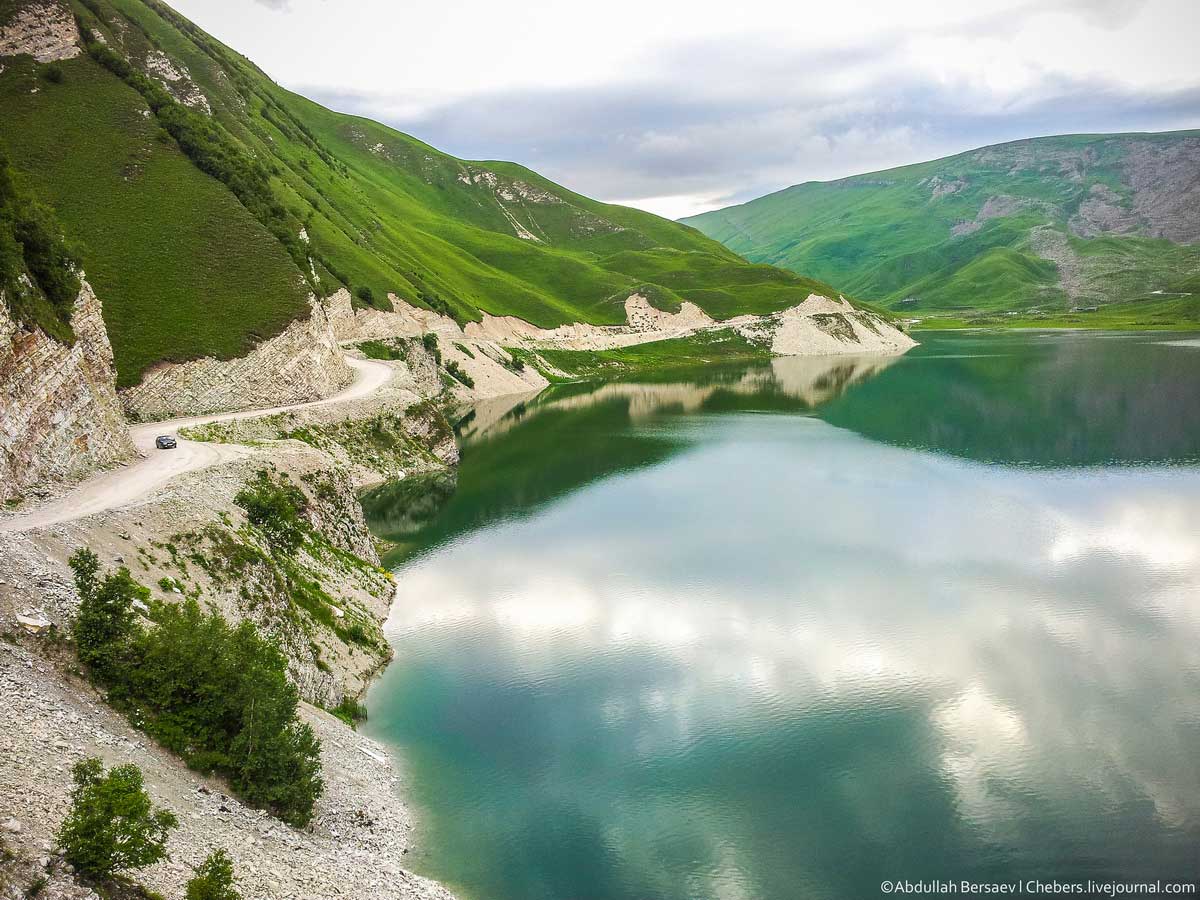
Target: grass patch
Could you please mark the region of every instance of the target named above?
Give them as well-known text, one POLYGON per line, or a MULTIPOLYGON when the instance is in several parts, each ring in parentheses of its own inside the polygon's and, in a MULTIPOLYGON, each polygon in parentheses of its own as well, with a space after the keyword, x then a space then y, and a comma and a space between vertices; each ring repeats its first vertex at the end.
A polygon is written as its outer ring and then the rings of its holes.
POLYGON ((349 696, 342 698, 338 705, 328 711, 354 729, 358 723, 367 720, 368 714, 367 707, 349 696))
POLYGON ((406 360, 408 355, 407 343, 401 339, 393 338, 365 341, 355 345, 367 358, 385 361, 406 360))
POLYGON ((199 171, 175 145, 158 140, 158 127, 140 96, 87 57, 61 62, 68 78, 53 90, 29 94, 27 84, 33 73, 19 61, 8 63, 0 78, 0 103, 7 119, 0 141, 28 187, 54 209, 102 302, 121 386, 136 384, 147 367, 159 361, 181 361, 206 355, 228 359, 248 352, 260 338, 276 334, 308 309, 301 273, 276 239, 219 182, 199 171))
POLYGON ((728 329, 717 329, 679 338, 636 345, 630 347, 598 351, 554 350, 541 349, 535 352, 511 348, 511 353, 537 368, 552 382, 609 377, 627 372, 684 368, 730 361, 770 358, 769 348, 759 345, 728 329))
POLYGON ((80 289, 80 282, 76 272, 78 260, 68 248, 52 211, 15 184, 8 159, 0 152, 0 291, 14 319, 28 326, 37 325, 50 335, 64 342, 74 341, 70 321, 73 304, 80 289))

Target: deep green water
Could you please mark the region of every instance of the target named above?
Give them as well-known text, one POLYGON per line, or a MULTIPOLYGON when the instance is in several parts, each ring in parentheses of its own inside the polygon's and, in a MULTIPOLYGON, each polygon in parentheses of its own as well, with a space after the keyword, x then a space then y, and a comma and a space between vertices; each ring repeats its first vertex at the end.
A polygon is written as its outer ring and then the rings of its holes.
POLYGON ((367 499, 372 527, 396 540, 400 593, 388 630, 397 658, 370 692, 368 732, 395 747, 420 824, 410 865, 474 900, 869 898, 884 879, 1197 879, 1200 870, 1200 347, 1186 335, 929 334, 902 360, 779 360, 752 368, 660 375, 653 381, 557 388, 531 400, 484 405, 462 422, 463 458, 457 484, 386 486, 367 499))

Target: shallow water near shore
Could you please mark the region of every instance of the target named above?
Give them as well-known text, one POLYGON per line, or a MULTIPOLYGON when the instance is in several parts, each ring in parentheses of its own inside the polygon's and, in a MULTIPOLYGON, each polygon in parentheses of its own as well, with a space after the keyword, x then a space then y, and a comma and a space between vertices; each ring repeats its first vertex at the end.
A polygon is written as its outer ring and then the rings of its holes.
POLYGON ((595 385, 572 385, 479 406, 461 422, 463 460, 456 485, 386 486, 366 498, 371 527, 397 544, 398 597, 387 630, 397 657, 369 692, 367 732, 396 748, 420 822, 411 866, 475 900, 872 898, 883 880, 1190 880, 1200 876, 1200 364, 1194 348, 1162 343, 1186 335, 1054 333, 922 333, 922 345, 902 359, 801 359, 595 385))

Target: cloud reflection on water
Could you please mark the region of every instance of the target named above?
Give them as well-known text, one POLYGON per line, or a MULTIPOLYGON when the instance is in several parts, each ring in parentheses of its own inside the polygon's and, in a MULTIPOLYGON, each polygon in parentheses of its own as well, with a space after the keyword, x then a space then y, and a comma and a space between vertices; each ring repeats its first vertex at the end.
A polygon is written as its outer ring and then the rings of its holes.
MULTIPOLYGON (((584 487, 534 518, 472 533, 404 571, 388 634, 403 654, 411 646, 429 651, 467 680, 479 679, 553 692, 592 677, 600 685, 577 714, 620 767, 633 767, 622 776, 669 782, 690 777, 688 763, 715 753, 733 764, 790 771, 805 754, 796 748, 870 721, 883 735, 878 748, 856 744, 834 778, 804 770, 811 814, 898 844, 888 804, 904 807, 906 790, 949 791, 941 841, 1006 850, 1033 861, 1067 847, 1117 866, 1127 830, 1200 835, 1200 773, 1194 765, 1200 706, 1200 470, 1117 469, 1074 472, 997 468, 874 443, 811 418, 704 417, 677 422, 704 437, 665 464, 584 487), (487 655, 453 662, 439 658, 465 646, 487 655), (1112 820, 1111 835, 1083 836, 1096 821, 1112 820)), ((751 809, 714 796, 677 825, 716 861, 763 852, 751 809)), ((608 846, 628 864, 655 827, 647 810, 612 812, 608 846)), ((756 890, 771 895, 755 865, 730 880, 718 861, 710 872, 709 890, 756 890)), ((821 836, 807 835, 815 843, 786 876, 795 884, 830 877, 818 863, 821 836)), ((645 797, 646 808, 678 801, 645 797)), ((783 830, 808 827, 785 816, 783 830)))

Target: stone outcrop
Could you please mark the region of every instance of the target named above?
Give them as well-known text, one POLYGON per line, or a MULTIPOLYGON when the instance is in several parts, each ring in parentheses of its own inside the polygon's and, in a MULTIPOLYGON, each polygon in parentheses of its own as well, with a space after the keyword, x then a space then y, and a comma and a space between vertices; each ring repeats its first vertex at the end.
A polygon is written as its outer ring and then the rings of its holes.
MULTIPOLYGON (((340 291, 330 302, 330 316, 339 339, 345 341, 436 333, 441 340, 442 351, 475 377, 490 377, 486 358, 481 366, 479 356, 464 355, 457 345, 462 343, 490 354, 492 362, 509 347, 596 351, 679 338, 710 330, 732 328, 748 338, 767 344, 778 355, 900 354, 917 343, 886 318, 854 306, 843 298, 833 299, 813 294, 797 305, 766 316, 747 315, 717 321, 693 303, 683 300, 677 313, 657 309, 643 294, 633 293, 624 301, 626 324, 607 326, 576 322, 546 330, 514 316, 496 316, 483 312, 480 321, 460 326, 451 319, 389 295, 394 312, 352 310, 348 292, 340 291)), ((475 399, 542 387, 530 377, 512 378, 491 391, 477 392, 475 399)))
POLYGON ((0 499, 10 499, 41 483, 69 481, 132 456, 133 448, 114 386, 113 354, 102 317, 101 304, 85 280, 74 306, 71 323, 77 339, 70 347, 47 336, 40 328, 26 329, 12 319, 4 302, 0 298, 0 499))
POLYGON ((44 63, 77 57, 81 52, 81 41, 75 19, 67 4, 58 0, 41 0, 41 2, 29 2, 14 9, 9 20, 0 24, 0 57, 27 54, 31 55, 39 62, 44 63))
POLYGON ((1176 243, 1194 244, 1200 241, 1200 178, 1195 177, 1200 168, 1200 137, 1190 136, 1165 145, 1147 141, 1136 141, 1130 148, 1126 162, 1126 178, 1133 192, 1132 204, 1134 212, 1144 224, 1141 233, 1153 238, 1163 238, 1176 243))
MULTIPOLYGON (((464 330, 454 319, 407 303, 393 294, 388 294, 393 310, 352 309, 349 292, 342 289, 326 301, 335 333, 342 342, 403 338, 415 338, 428 333, 437 334, 439 341, 439 352, 446 364, 453 363, 472 381, 472 388, 454 380, 447 384, 461 401, 470 401, 516 393, 526 393, 547 387, 548 381, 531 367, 517 368, 511 355, 499 342, 480 330, 477 323, 469 323, 464 330)), ((500 321, 484 313, 484 321, 500 321)), ((534 327, 522 322, 526 329, 534 327)))
POLYGON ((156 49, 147 54, 144 64, 146 72, 160 82, 180 103, 210 115, 212 111, 209 100, 192 78, 186 66, 174 61, 163 52, 156 49))
POLYGON ((843 299, 835 300, 811 294, 803 303, 764 318, 762 326, 753 324, 739 330, 750 338, 761 328, 770 337, 771 352, 779 356, 824 356, 870 354, 899 355, 916 346, 916 341, 883 317, 855 307, 843 299))
POLYGON ((313 401, 335 393, 353 381, 353 371, 344 360, 326 304, 313 298, 310 318, 293 322, 282 333, 262 343, 245 356, 229 360, 219 360, 209 357, 178 364, 164 364, 150 370, 139 385, 121 391, 121 399, 130 417, 145 422, 181 415, 199 415, 231 410, 273 407, 313 401))
POLYGON ((744 315, 725 320, 714 320, 694 304, 684 301, 676 314, 654 308, 644 296, 634 293, 625 300, 626 326, 602 326, 580 323, 544 330, 515 317, 497 317, 484 314, 481 323, 468 323, 464 332, 469 338, 484 339, 509 346, 579 350, 603 350, 684 337, 704 331, 731 329, 754 341, 767 345, 776 355, 830 355, 876 353, 892 355, 905 352, 917 343, 884 317, 857 308, 844 299, 835 300, 814 294, 793 307, 765 316, 744 315))

